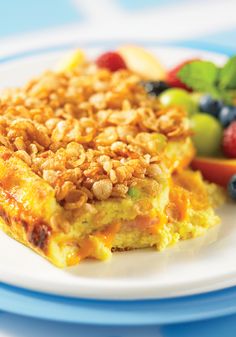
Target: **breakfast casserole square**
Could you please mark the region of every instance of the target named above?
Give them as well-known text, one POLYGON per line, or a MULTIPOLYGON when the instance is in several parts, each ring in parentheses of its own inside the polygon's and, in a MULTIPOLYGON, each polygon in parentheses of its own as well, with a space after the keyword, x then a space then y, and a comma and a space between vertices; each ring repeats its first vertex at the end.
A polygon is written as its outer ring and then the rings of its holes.
MULTIPOLYGON (((216 185, 205 182, 198 171, 192 171, 188 166, 196 154, 191 138, 192 133, 187 110, 176 106, 164 107, 155 95, 150 94, 147 89, 148 81, 163 80, 165 76, 165 71, 154 57, 143 51, 147 57, 135 67, 129 49, 122 48, 120 53, 113 52, 104 54, 96 60, 88 60, 80 49, 59 65, 55 70, 46 72, 19 89, 10 89, 2 93, 0 101, 0 226, 4 232, 46 258, 58 267, 72 266, 87 258, 103 260, 110 259, 112 252, 151 247, 161 250, 172 245, 180 240, 193 238, 205 233, 207 229, 219 223, 219 218, 215 213, 214 208, 222 199, 221 192, 216 185)), ((141 51, 137 47, 136 60, 140 57, 141 51)))

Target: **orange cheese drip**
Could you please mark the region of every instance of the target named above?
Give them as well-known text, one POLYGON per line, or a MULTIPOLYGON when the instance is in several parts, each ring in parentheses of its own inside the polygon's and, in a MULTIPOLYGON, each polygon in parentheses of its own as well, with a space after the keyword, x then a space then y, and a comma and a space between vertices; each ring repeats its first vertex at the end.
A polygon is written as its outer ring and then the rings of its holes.
POLYGON ((187 194, 185 190, 182 188, 178 186, 172 186, 170 193, 170 200, 173 205, 174 205, 176 210, 177 210, 177 215, 176 213, 177 218, 176 220, 182 221, 186 219, 187 215, 187 211, 189 206, 189 199, 187 194))
POLYGON ((159 221, 156 222, 154 226, 151 227, 151 234, 157 234, 159 230, 163 228, 163 226, 167 223, 168 219, 166 215, 167 214, 162 213, 164 214, 159 214, 158 219, 159 217, 159 221))
POLYGON ((92 256, 92 254, 94 250, 94 244, 90 239, 88 236, 81 241, 79 250, 76 250, 68 254, 67 259, 67 264, 68 266, 72 266, 78 264, 79 262, 87 257, 92 256))
POLYGON ((115 223, 108 226, 104 231, 98 232, 98 233, 94 235, 101 240, 107 248, 112 248, 112 244, 115 236, 117 232, 118 232, 120 228, 120 224, 119 223, 115 223))
POLYGON ((102 241, 107 248, 112 248, 112 244, 115 234, 119 231, 120 227, 120 224, 115 223, 117 224, 112 224, 108 226, 105 230, 96 232, 96 233, 90 236, 85 237, 80 243, 80 248, 72 253, 68 254, 67 259, 67 265, 70 266, 78 264, 80 261, 88 257, 94 257, 94 252, 96 248, 95 243, 91 238, 92 237, 96 237, 102 241))

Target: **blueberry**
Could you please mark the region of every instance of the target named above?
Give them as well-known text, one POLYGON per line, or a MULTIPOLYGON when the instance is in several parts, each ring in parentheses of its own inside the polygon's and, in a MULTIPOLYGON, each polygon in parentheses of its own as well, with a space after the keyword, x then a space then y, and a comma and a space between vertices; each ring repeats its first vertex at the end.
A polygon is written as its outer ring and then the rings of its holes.
POLYGON ((228 106, 224 106, 220 111, 219 115, 219 119, 223 127, 227 127, 232 121, 236 119, 236 107, 228 106))
POLYGON ((235 200, 236 200, 236 174, 232 176, 228 184, 228 192, 231 198, 235 200))
POLYGON ((170 88, 170 87, 166 82, 162 81, 143 81, 142 84, 147 92, 148 93, 152 95, 157 96, 166 90, 170 88))
POLYGON ((223 103, 221 101, 214 99, 209 95, 205 95, 200 98, 199 105, 200 111, 207 113, 213 116, 218 118, 219 113, 222 107, 223 107, 223 103))

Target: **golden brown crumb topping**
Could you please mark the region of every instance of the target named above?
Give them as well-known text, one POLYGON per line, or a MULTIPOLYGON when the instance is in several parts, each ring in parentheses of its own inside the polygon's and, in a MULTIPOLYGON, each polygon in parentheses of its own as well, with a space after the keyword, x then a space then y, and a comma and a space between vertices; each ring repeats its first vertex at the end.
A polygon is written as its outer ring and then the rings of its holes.
POLYGON ((111 197, 124 197, 127 193, 129 186, 139 179, 160 175, 160 166, 161 154, 167 139, 188 137, 189 133, 184 112, 173 108, 166 110, 161 109, 156 98, 148 96, 140 83, 140 78, 127 70, 119 71, 112 73, 104 69, 97 69, 94 64, 88 64, 71 72, 65 73, 47 72, 37 79, 33 80, 21 89, 11 90, 2 95, 0 105, 0 144, 6 146, 31 167, 33 171, 47 181, 54 188, 57 200, 67 209, 75 209, 87 202, 94 200, 105 200, 111 197))

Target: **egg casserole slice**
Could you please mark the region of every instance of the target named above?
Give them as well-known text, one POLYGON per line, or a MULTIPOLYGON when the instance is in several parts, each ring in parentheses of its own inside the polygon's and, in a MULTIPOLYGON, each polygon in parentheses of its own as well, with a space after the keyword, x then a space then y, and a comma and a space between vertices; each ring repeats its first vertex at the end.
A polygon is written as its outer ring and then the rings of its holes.
POLYGON ((219 219, 214 211, 215 203, 211 195, 214 190, 214 200, 221 199, 221 193, 216 186, 205 183, 199 172, 193 172, 187 168, 194 155, 194 150, 190 137, 191 133, 186 112, 176 108, 163 109, 156 98, 148 96, 141 83, 142 78, 128 69, 124 69, 114 72, 99 68, 92 62, 83 61, 80 65, 54 72, 47 72, 38 78, 31 81, 22 88, 8 91, 2 95, 0 103, 0 226, 4 232, 32 249, 60 268, 74 265, 87 258, 105 260, 111 257, 113 251, 153 247, 159 251, 183 239, 188 239, 201 235, 210 227, 218 223, 219 219))

